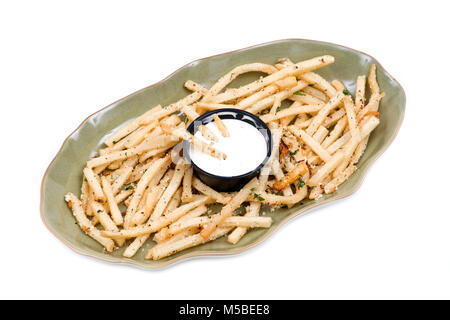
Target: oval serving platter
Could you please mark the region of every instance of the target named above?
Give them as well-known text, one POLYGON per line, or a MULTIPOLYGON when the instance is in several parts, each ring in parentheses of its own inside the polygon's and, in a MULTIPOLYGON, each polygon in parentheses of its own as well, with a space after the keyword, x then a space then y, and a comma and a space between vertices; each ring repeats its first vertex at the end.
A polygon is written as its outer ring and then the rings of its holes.
MULTIPOLYGON (((182 67, 160 82, 140 90, 108 106, 88 117, 65 141, 45 173, 41 188, 41 216, 44 223, 53 234, 72 249, 81 254, 101 259, 109 262, 129 264, 146 268, 160 268, 186 258, 198 256, 236 254, 263 242, 287 221, 315 207, 350 195, 358 189, 371 165, 390 144, 398 132, 404 116, 406 97, 401 85, 371 56, 349 48, 334 44, 310 40, 294 39, 286 39, 267 43, 194 61, 182 67), (190 93, 182 86, 186 80, 191 79, 209 88, 221 76, 237 65, 253 62, 260 62, 274 64, 278 58, 288 57, 295 62, 326 54, 333 55, 336 59, 334 64, 316 71, 328 80, 340 79, 354 96, 356 75, 367 75, 371 64, 377 64, 377 75, 381 90, 387 94, 380 104, 380 124, 371 135, 367 149, 357 166, 358 170, 332 194, 326 195, 315 201, 307 199, 291 208, 283 208, 273 211, 265 210, 273 219, 273 225, 268 229, 252 229, 235 245, 228 244, 225 237, 203 245, 185 250, 169 257, 156 261, 144 259, 145 253, 155 243, 148 241, 131 260, 122 256, 125 246, 111 254, 105 252, 99 244, 81 231, 64 200, 64 195, 69 191, 80 190, 82 179, 82 170, 87 160, 98 150, 107 134, 156 105, 167 105, 190 93)), ((233 81, 231 87, 239 86, 257 78, 261 74, 246 74, 233 81)))

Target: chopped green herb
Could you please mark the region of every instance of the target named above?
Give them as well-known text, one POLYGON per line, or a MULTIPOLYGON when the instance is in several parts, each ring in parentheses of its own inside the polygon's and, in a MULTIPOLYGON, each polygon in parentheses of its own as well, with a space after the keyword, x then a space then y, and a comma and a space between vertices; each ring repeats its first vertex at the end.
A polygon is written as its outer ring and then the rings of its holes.
POLYGON ((277 107, 276 109, 276 113, 280 111, 281 109, 281 107, 277 107))
POLYGON ((101 213, 103 211, 99 209, 98 211, 97 209, 97 213, 101 213))
POLYGON ((286 170, 286 164, 285 164, 283 166, 286 170))
POLYGON ((307 95, 299 91, 294 93, 296 94, 294 95, 305 96, 307 95))
POLYGON ((264 201, 265 199, 260 195, 256 193, 254 193, 254 198, 260 201, 264 201))
POLYGON ((290 155, 293 156, 296 154, 297 154, 298 150, 298 148, 296 151, 292 152, 290 152, 290 155))
POLYGON ((255 188, 252 188, 249 190, 254 191, 255 191, 255 188))
POLYGON ((298 180, 298 187, 302 188, 305 184, 305 181, 300 177, 298 180))
POLYGON ((124 189, 127 190, 132 190, 136 188, 136 184, 134 182, 132 183, 125 185, 124 189))
POLYGON ((113 144, 116 144, 117 142, 118 141, 113 141, 113 144))
POLYGON ((315 85, 312 83, 307 86, 313 87, 315 85))
POLYGON ((344 95, 350 95, 350 92, 348 90, 344 89, 343 92, 344 95))

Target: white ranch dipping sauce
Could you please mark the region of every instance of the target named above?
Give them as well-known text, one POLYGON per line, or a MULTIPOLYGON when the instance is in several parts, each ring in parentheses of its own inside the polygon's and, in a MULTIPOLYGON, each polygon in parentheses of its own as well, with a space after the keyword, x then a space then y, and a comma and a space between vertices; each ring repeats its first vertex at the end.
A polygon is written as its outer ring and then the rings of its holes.
MULTIPOLYGON (((236 176, 248 173, 258 167, 264 160, 267 155, 267 146, 266 141, 263 135, 257 128, 246 122, 234 119, 221 119, 229 131, 230 137, 223 137, 220 133, 214 121, 211 122, 206 125, 217 137, 218 141, 213 143, 212 147, 226 154, 227 158, 224 160, 217 159, 203 152, 197 148, 191 145, 190 154, 191 160, 201 169, 211 174, 227 177, 236 176)), ((194 135, 209 144, 212 142, 204 138, 199 129, 194 135)))

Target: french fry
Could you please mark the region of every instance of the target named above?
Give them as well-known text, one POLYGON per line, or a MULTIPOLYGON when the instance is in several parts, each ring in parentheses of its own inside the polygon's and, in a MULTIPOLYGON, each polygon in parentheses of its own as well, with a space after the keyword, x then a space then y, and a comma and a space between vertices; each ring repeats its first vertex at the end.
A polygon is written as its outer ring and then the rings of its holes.
MULTIPOLYGON (((279 126, 272 122, 270 125, 270 128, 273 134, 273 148, 272 153, 276 158, 277 159, 273 158, 270 162, 273 174, 275 175, 276 179, 281 180, 285 177, 283 171, 280 166, 280 162, 278 158, 280 157, 280 145, 282 133, 282 129, 278 127, 279 126)), ((287 187, 282 190, 282 191, 285 196, 289 196, 293 194, 291 189, 289 188, 291 187, 287 187)))
POLYGON ((118 193, 119 192, 121 188, 129 178, 131 175, 133 171, 133 167, 125 166, 121 169, 119 176, 114 181, 112 184, 112 191, 114 195, 118 193))
POLYGON ((139 158, 139 162, 143 163, 144 162, 150 158, 155 156, 164 154, 167 151, 179 143, 179 141, 172 141, 163 147, 151 150, 141 154, 139 158))
POLYGON ((325 185, 324 190, 327 194, 335 192, 338 186, 348 179, 356 170, 356 166, 352 165, 350 165, 336 177, 325 185))
POLYGON ((131 190, 123 190, 116 195, 115 198, 116 203, 119 204, 126 200, 130 195, 134 193, 134 190, 130 189, 131 190))
POLYGON ((158 218, 154 220, 148 220, 146 224, 147 225, 139 226, 129 229, 123 229, 120 231, 111 231, 105 230, 101 231, 101 234, 106 237, 115 238, 132 238, 150 234, 158 231, 177 220, 191 210, 205 203, 209 199, 205 195, 197 200, 179 207, 169 212, 165 215, 158 218))
POLYGON ((116 152, 102 156, 90 159, 87 163, 87 168, 93 168, 101 165, 108 164, 117 160, 121 160, 129 158, 147 151, 162 148, 174 142, 178 141, 175 137, 168 135, 162 135, 149 140, 145 140, 137 146, 132 148, 116 152))
POLYGON ((212 99, 224 88, 236 78, 240 75, 245 73, 252 72, 262 72, 272 74, 278 70, 274 67, 270 65, 266 64, 258 63, 248 64, 239 66, 235 68, 219 79, 211 88, 205 96, 203 100, 206 102, 212 99))
POLYGON ((303 105, 295 104, 295 103, 290 107, 288 108, 275 113, 276 114, 267 114, 260 117, 263 121, 267 123, 268 122, 273 121, 294 115, 305 113, 314 113, 319 111, 324 106, 322 105, 303 105))
POLYGON ((256 114, 264 110, 268 107, 273 105, 276 100, 278 100, 281 102, 286 99, 290 97, 296 92, 302 89, 306 86, 307 86, 307 83, 303 81, 298 81, 298 85, 292 88, 286 89, 273 95, 267 97, 257 102, 245 109, 247 111, 256 114))
POLYGON ((218 137, 206 126, 204 125, 200 125, 198 129, 201 133, 204 138, 210 141, 216 142, 218 141, 218 137))
POLYGON ((352 135, 353 137, 356 133, 357 127, 357 122, 356 118, 355 107, 353 102, 351 96, 345 96, 343 100, 344 100, 344 104, 348 122, 349 128, 352 135))
MULTIPOLYGON (((95 215, 104 229, 110 231, 117 231, 119 230, 116 225, 111 219, 110 217, 106 212, 105 208, 99 203, 95 201, 93 201, 91 205, 92 205, 92 209, 95 215)), ((124 241, 121 239, 117 239, 115 240, 119 246, 123 245, 124 241)))
POLYGON ((162 126, 163 131, 164 131, 179 138, 187 141, 193 145, 198 148, 203 152, 208 154, 211 156, 216 158, 220 160, 225 160, 227 155, 210 146, 203 141, 199 139, 183 129, 175 129, 169 126, 162 126))
POLYGON ((216 191, 202 182, 198 178, 194 177, 193 176, 192 182, 192 186, 201 193, 216 200, 219 203, 223 204, 227 204, 231 199, 228 197, 223 196, 222 194, 216 191))
POLYGON ((158 124, 158 122, 157 121, 153 121, 148 124, 139 128, 134 132, 124 139, 126 141, 124 145, 127 149, 131 148, 141 143, 145 138, 148 133, 155 129, 158 124))
POLYGON ((306 87, 301 91, 316 98, 320 100, 325 103, 329 101, 329 99, 327 95, 321 91, 315 88, 313 84, 309 84, 308 86, 304 86, 306 87))
POLYGON ((87 182, 87 180, 83 179, 82 185, 81 188, 80 200, 81 200, 83 211, 86 212, 88 206, 89 196, 90 191, 89 186, 87 182))
MULTIPOLYGON (((264 192, 261 192, 259 199, 260 203, 264 203, 272 205, 293 205, 300 202, 301 201, 306 197, 308 192, 308 188, 305 186, 303 187, 298 189, 296 193, 290 196, 282 196, 268 193, 264 192)), ((248 197, 247 201, 253 201, 252 197, 248 197)))
POLYGON ((329 98, 333 98, 336 94, 337 92, 335 88, 327 81, 319 75, 315 73, 311 72, 301 74, 300 78, 310 84, 313 84, 315 88, 322 90, 329 98))
POLYGON ((289 175, 284 176, 282 180, 281 181, 277 181, 273 186, 274 189, 280 191, 278 190, 282 190, 290 185, 296 181, 303 175, 308 171, 308 169, 304 161, 298 163, 292 171, 287 174, 289 175))
POLYGON ((325 127, 321 126, 319 126, 319 127, 313 136, 313 139, 319 143, 320 144, 322 143, 327 136, 328 135, 328 131, 325 127))
POLYGON ((364 76, 358 76, 356 83, 355 105, 355 109, 357 113, 362 109, 363 109, 365 102, 365 93, 366 77, 364 76))
POLYGON ((199 114, 198 114, 192 105, 186 105, 182 107, 182 110, 189 120, 191 122, 193 121, 201 115, 199 114))
POLYGON ((298 92, 288 98, 293 101, 298 102, 305 105, 320 105, 323 107, 325 104, 322 100, 317 98, 302 91, 298 91, 298 92))
POLYGON ((228 204, 223 207, 221 211, 212 218, 201 232, 200 234, 203 239, 208 239, 216 229, 226 218, 231 216, 234 211, 242 204, 250 193, 252 188, 256 187, 258 180, 255 178, 249 182, 232 198, 228 204))
POLYGON ((144 125, 148 124, 152 121, 161 119, 172 114, 181 110, 184 106, 192 104, 202 97, 203 93, 196 91, 174 103, 161 109, 160 111, 150 114, 140 119, 139 124, 144 125))
POLYGON ((117 225, 122 225, 123 223, 123 218, 120 210, 115 199, 114 193, 111 185, 108 180, 105 176, 102 176, 101 180, 103 188, 103 191, 106 197, 108 205, 110 210, 111 216, 116 226, 117 225))
POLYGON ((287 88, 291 88, 296 86, 297 84, 297 80, 295 76, 290 76, 285 78, 274 82, 274 85, 278 87, 279 90, 283 90, 287 88))
POLYGON ((126 214, 124 220, 124 229, 130 228, 131 224, 132 218, 136 211, 139 203, 143 195, 145 190, 150 182, 158 173, 161 169, 165 165, 171 160, 169 156, 165 156, 167 157, 156 160, 153 164, 144 174, 138 183, 132 199, 129 206, 128 206, 126 214))
POLYGON ((175 168, 174 174, 167 188, 161 196, 149 220, 154 220, 159 218, 163 213, 169 202, 181 184, 186 168, 184 160, 179 160, 175 168))
POLYGON ((186 221, 200 216, 207 212, 207 208, 205 205, 201 205, 187 213, 179 219, 170 225, 170 226, 162 228, 161 230, 154 235, 153 240, 154 240, 159 243, 160 242, 167 240, 169 238, 173 237, 177 233, 179 233, 183 231, 177 232, 172 232, 172 227, 176 224, 183 223, 186 221))
POLYGON ((350 159, 359 143, 365 138, 369 136, 370 134, 375 128, 379 123, 379 118, 371 116, 367 122, 362 125, 360 129, 356 129, 356 133, 344 147, 343 149, 344 155, 342 162, 336 169, 336 170, 333 174, 334 177, 337 177, 347 166, 350 160, 350 159))
POLYGON ((236 108, 243 109, 245 109, 251 106, 257 102, 275 93, 279 90, 279 87, 274 84, 266 87, 243 99, 236 104, 236 108))
POLYGON ((193 200, 192 187, 193 172, 193 168, 192 165, 190 165, 186 164, 186 168, 183 179, 182 191, 182 195, 181 198, 183 202, 189 202, 193 200))
POLYGON ((207 92, 208 90, 203 86, 191 80, 189 80, 185 82, 184 86, 188 89, 192 91, 198 91, 202 93, 203 95, 207 94, 207 92))
POLYGON ((310 192, 309 195, 309 199, 313 200, 317 200, 323 196, 324 190, 324 185, 325 185, 331 181, 331 180, 330 176, 326 176, 318 185, 313 187, 310 192))
POLYGON ((98 176, 89 168, 87 167, 83 169, 83 172, 89 186, 90 190, 92 190, 93 193, 96 201, 104 202, 106 198, 100 185, 98 176))
POLYGON ((217 127, 219 131, 223 137, 229 137, 230 135, 228 130, 226 126, 222 120, 216 115, 213 115, 213 117, 215 124, 217 127))
POLYGON ((249 84, 232 91, 225 92, 214 97, 213 102, 218 103, 224 102, 238 98, 252 93, 275 82, 276 81, 289 76, 296 75, 314 70, 328 65, 334 62, 334 57, 327 55, 324 56, 316 57, 312 59, 300 62, 294 65, 287 67, 261 79, 255 81, 249 84))
POLYGON ((194 105, 198 108, 200 108, 206 110, 215 110, 225 108, 238 108, 238 107, 234 105, 225 104, 209 103, 199 102, 194 105))
POLYGON ((309 127, 307 128, 306 133, 310 135, 313 135, 317 129, 322 123, 329 112, 340 104, 344 96, 341 92, 337 92, 335 96, 332 97, 329 101, 317 114, 313 119, 309 127))
POLYGON ((174 254, 180 251, 184 250, 188 248, 197 246, 216 239, 221 237, 227 234, 232 228, 218 228, 213 232, 209 238, 205 239, 200 234, 196 234, 187 237, 183 239, 165 244, 163 243, 152 248, 151 251, 151 255, 147 255, 147 258, 150 258, 154 260, 159 260, 163 258, 174 254))
POLYGON ((143 223, 148 219, 158 200, 163 190, 162 186, 159 185, 152 188, 148 188, 147 192, 148 196, 146 197, 144 207, 140 210, 139 210, 133 215, 132 220, 132 225, 139 225, 143 223))
POLYGON ((123 138, 139 128, 139 124, 141 120, 151 115, 160 111, 161 111, 161 107, 162 106, 158 105, 149 110, 145 113, 136 119, 127 124, 121 128, 109 137, 104 142, 107 146, 111 147, 121 140, 123 138))
POLYGON ((357 114, 357 118, 358 122, 360 122, 364 116, 365 116, 371 112, 377 112, 379 104, 381 100, 385 95, 384 93, 375 93, 373 94, 372 94, 367 105, 357 114))
MULTIPOLYGON (((269 228, 272 223, 272 218, 268 217, 256 217, 236 216, 232 216, 227 218, 221 223, 221 227, 233 227, 256 228, 269 228)), ((167 229, 170 234, 176 234, 190 228, 199 228, 207 224, 214 216, 210 217, 207 216, 203 217, 198 217, 185 220, 181 222, 176 222, 167 229)))
POLYGON ((340 120, 346 115, 346 112, 344 108, 341 108, 331 113, 330 115, 325 118, 322 124, 324 127, 328 128, 335 124, 340 120))
POLYGON ((114 249, 114 241, 108 238, 101 236, 100 231, 94 227, 91 222, 86 216, 84 212, 82 207, 81 202, 74 194, 69 192, 65 195, 65 200, 68 204, 69 208, 71 209, 76 220, 81 229, 88 235, 95 240, 101 244, 108 252, 112 252, 114 249))
MULTIPOLYGON (((149 237, 149 234, 145 235, 143 235, 136 238, 134 240, 126 249, 123 254, 124 257, 126 257, 130 258, 134 256, 142 245, 146 242, 149 237)), ((179 199, 178 198, 175 194, 174 196, 169 203, 166 209, 165 213, 175 208, 179 205, 179 199)), ((166 181, 161 181, 161 182, 160 186, 164 189, 166 187, 164 186, 166 181)), ((167 174, 162 180, 166 180, 166 176, 172 176, 174 175, 167 174)), ((167 181, 168 185, 169 181, 167 181)))
POLYGON ((326 161, 324 165, 320 168, 316 174, 312 176, 310 180, 306 183, 311 186, 315 186, 319 184, 320 182, 321 181, 337 167, 344 157, 344 153, 342 151, 338 151, 327 161, 326 161))
POLYGON ((331 80, 331 85, 334 87, 335 91, 344 91, 346 89, 344 85, 338 80, 333 80, 332 82, 331 80))
POLYGON ((347 124, 347 118, 341 118, 334 127, 332 131, 330 133, 328 137, 322 142, 321 146, 326 149, 334 142, 335 142, 342 133, 344 130, 347 124))
POLYGON ((301 129, 299 129, 294 126, 289 126, 288 128, 290 132, 291 132, 298 137, 316 153, 319 157, 325 161, 327 161, 331 159, 331 157, 330 153, 321 146, 319 142, 318 142, 312 137, 304 131, 301 129))

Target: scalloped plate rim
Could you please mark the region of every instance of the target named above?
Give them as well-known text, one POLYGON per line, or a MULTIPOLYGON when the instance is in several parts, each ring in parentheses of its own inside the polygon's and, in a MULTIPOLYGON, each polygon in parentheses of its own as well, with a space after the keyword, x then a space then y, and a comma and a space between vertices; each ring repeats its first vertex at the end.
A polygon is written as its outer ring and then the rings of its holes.
POLYGON ((190 260, 195 257, 206 257, 236 255, 248 250, 262 243, 288 222, 300 215, 315 208, 328 204, 330 202, 346 198, 352 195, 359 190, 367 175, 374 163, 388 148, 396 137, 403 122, 406 109, 406 95, 404 90, 400 83, 372 56, 364 52, 345 46, 329 42, 299 38, 286 38, 262 43, 194 60, 180 67, 166 77, 159 81, 136 91, 104 107, 88 116, 66 137, 58 151, 48 166, 43 176, 40 191, 40 216, 42 221, 48 230, 58 239, 69 248, 73 251, 81 255, 105 262, 116 264, 136 267, 147 270, 155 270, 162 269, 181 261, 186 260, 190 260), (169 79, 179 71, 201 61, 215 57, 225 55, 258 47, 287 41, 306 41, 338 47, 356 52, 371 58, 385 74, 389 76, 400 88, 403 99, 402 111, 396 128, 390 140, 375 154, 368 161, 366 169, 362 173, 360 179, 356 182, 353 188, 348 192, 339 196, 331 197, 321 202, 316 202, 289 215, 283 220, 271 231, 261 236, 258 240, 243 247, 224 251, 195 251, 184 254, 156 265, 147 264, 131 259, 123 257, 103 256, 98 256, 88 252, 84 249, 76 247, 66 240, 58 235, 47 223, 43 213, 44 195, 44 182, 46 181, 47 175, 54 162, 58 158, 69 139, 90 119, 97 114, 130 97, 147 89, 155 86, 169 79))

